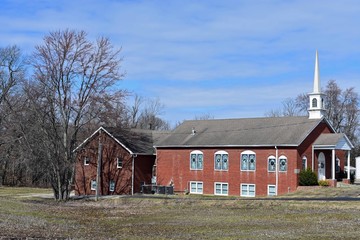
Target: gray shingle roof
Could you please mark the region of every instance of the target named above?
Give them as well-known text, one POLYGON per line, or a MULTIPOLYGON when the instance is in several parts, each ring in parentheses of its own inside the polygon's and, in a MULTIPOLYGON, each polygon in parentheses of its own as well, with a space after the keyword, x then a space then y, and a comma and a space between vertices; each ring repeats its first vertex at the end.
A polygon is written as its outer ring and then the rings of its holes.
POLYGON ((167 132, 151 130, 137 129, 125 129, 105 127, 103 128, 133 153, 142 154, 153 154, 155 151, 154 146, 162 137, 166 136, 167 132))
POLYGON ((228 119, 216 120, 195 120, 185 121, 180 125, 167 137, 155 144, 158 147, 171 147, 216 146, 298 146, 320 122, 326 120, 320 119, 309 119, 305 117, 281 117, 259 118, 228 119), (196 130, 196 134, 192 135, 192 129, 196 130))

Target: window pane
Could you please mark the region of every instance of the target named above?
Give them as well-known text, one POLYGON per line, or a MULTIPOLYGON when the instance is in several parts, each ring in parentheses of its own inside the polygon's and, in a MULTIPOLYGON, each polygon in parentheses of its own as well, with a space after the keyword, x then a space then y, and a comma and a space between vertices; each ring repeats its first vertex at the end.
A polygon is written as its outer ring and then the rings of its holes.
POLYGON ((268 195, 272 195, 270 196, 275 195, 276 195, 276 190, 275 186, 268 186, 268 195))
POLYGON ((251 196, 255 196, 255 185, 249 185, 249 195, 251 196))
POLYGON ((285 159, 280 159, 279 162, 280 167, 280 171, 287 171, 287 160, 285 159))
POLYGON ((109 189, 110 191, 114 191, 115 189, 115 182, 111 180, 109 185, 109 189))
POLYGON ((203 183, 198 183, 197 186, 197 191, 198 193, 202 193, 203 191, 203 183))
POLYGON ((191 154, 191 169, 196 169, 196 154, 191 154))
POLYGON ((221 168, 221 155, 220 154, 216 154, 215 157, 215 169, 216 169, 220 170, 221 168))
POLYGON ((216 194, 221 194, 221 184, 216 184, 216 188, 215 186, 216 190, 216 194))
POLYGON ((268 164, 268 171, 275 171, 276 169, 276 162, 274 158, 271 158, 267 161, 269 161, 268 164))
POLYGON ((241 170, 248 170, 248 156, 247 154, 243 154, 242 157, 241 170))
POLYGON ((227 154, 223 154, 222 156, 223 164, 223 168, 221 169, 225 170, 228 170, 228 155, 227 154))
POLYGON ((202 169, 203 167, 203 155, 202 154, 198 154, 197 169, 202 169))
POLYGON ((222 187, 222 194, 228 194, 228 185, 227 184, 223 184, 222 187))
POLYGON ((305 170, 306 168, 306 166, 307 162, 306 164, 307 159, 305 158, 303 158, 302 161, 302 169, 305 170))
POLYGON ((249 156, 250 160, 249 166, 249 170, 255 170, 255 163, 256 163, 255 159, 255 155, 254 154, 250 154, 249 156))

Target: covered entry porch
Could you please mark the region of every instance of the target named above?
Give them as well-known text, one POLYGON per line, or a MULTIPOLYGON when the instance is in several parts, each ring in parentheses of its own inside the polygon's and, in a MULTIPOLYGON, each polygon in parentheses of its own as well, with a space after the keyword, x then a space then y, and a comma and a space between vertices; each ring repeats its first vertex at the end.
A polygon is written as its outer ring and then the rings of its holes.
POLYGON ((347 175, 343 176, 344 166, 350 166, 350 150, 354 147, 347 137, 341 133, 329 133, 325 134, 321 134, 318 139, 314 143, 312 149, 312 169, 317 175, 319 180, 326 180, 330 182, 330 186, 337 187, 337 179, 341 179, 345 183, 350 183, 350 171, 347 171, 347 175))

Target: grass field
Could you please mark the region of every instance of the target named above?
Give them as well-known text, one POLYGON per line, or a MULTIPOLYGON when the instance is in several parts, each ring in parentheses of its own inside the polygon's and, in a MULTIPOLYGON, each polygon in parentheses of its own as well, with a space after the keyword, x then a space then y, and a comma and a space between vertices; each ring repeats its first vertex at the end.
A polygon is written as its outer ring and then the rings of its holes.
MULTIPOLYGON (((51 191, 44 189, 14 188, 0 188, 0 239, 11 238, 52 238, 91 239, 360 239, 360 201, 309 201, 266 199, 250 199, 225 197, 221 198, 192 196, 177 196, 163 198, 149 197, 144 198, 128 197, 121 197, 105 199, 95 202, 89 199, 73 200, 66 202, 57 202, 51 199, 39 197, 51 191)), ((350 196, 355 197, 359 196, 359 187, 351 188, 326 188, 300 192, 289 195, 289 197, 350 196)))

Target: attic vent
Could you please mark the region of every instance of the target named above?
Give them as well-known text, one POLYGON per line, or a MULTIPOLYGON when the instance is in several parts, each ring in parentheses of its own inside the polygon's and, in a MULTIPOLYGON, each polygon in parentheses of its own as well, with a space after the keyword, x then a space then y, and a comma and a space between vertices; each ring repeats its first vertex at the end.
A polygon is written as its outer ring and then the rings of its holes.
POLYGON ((190 135, 195 135, 196 133, 196 131, 194 127, 192 129, 192 134, 190 135))

